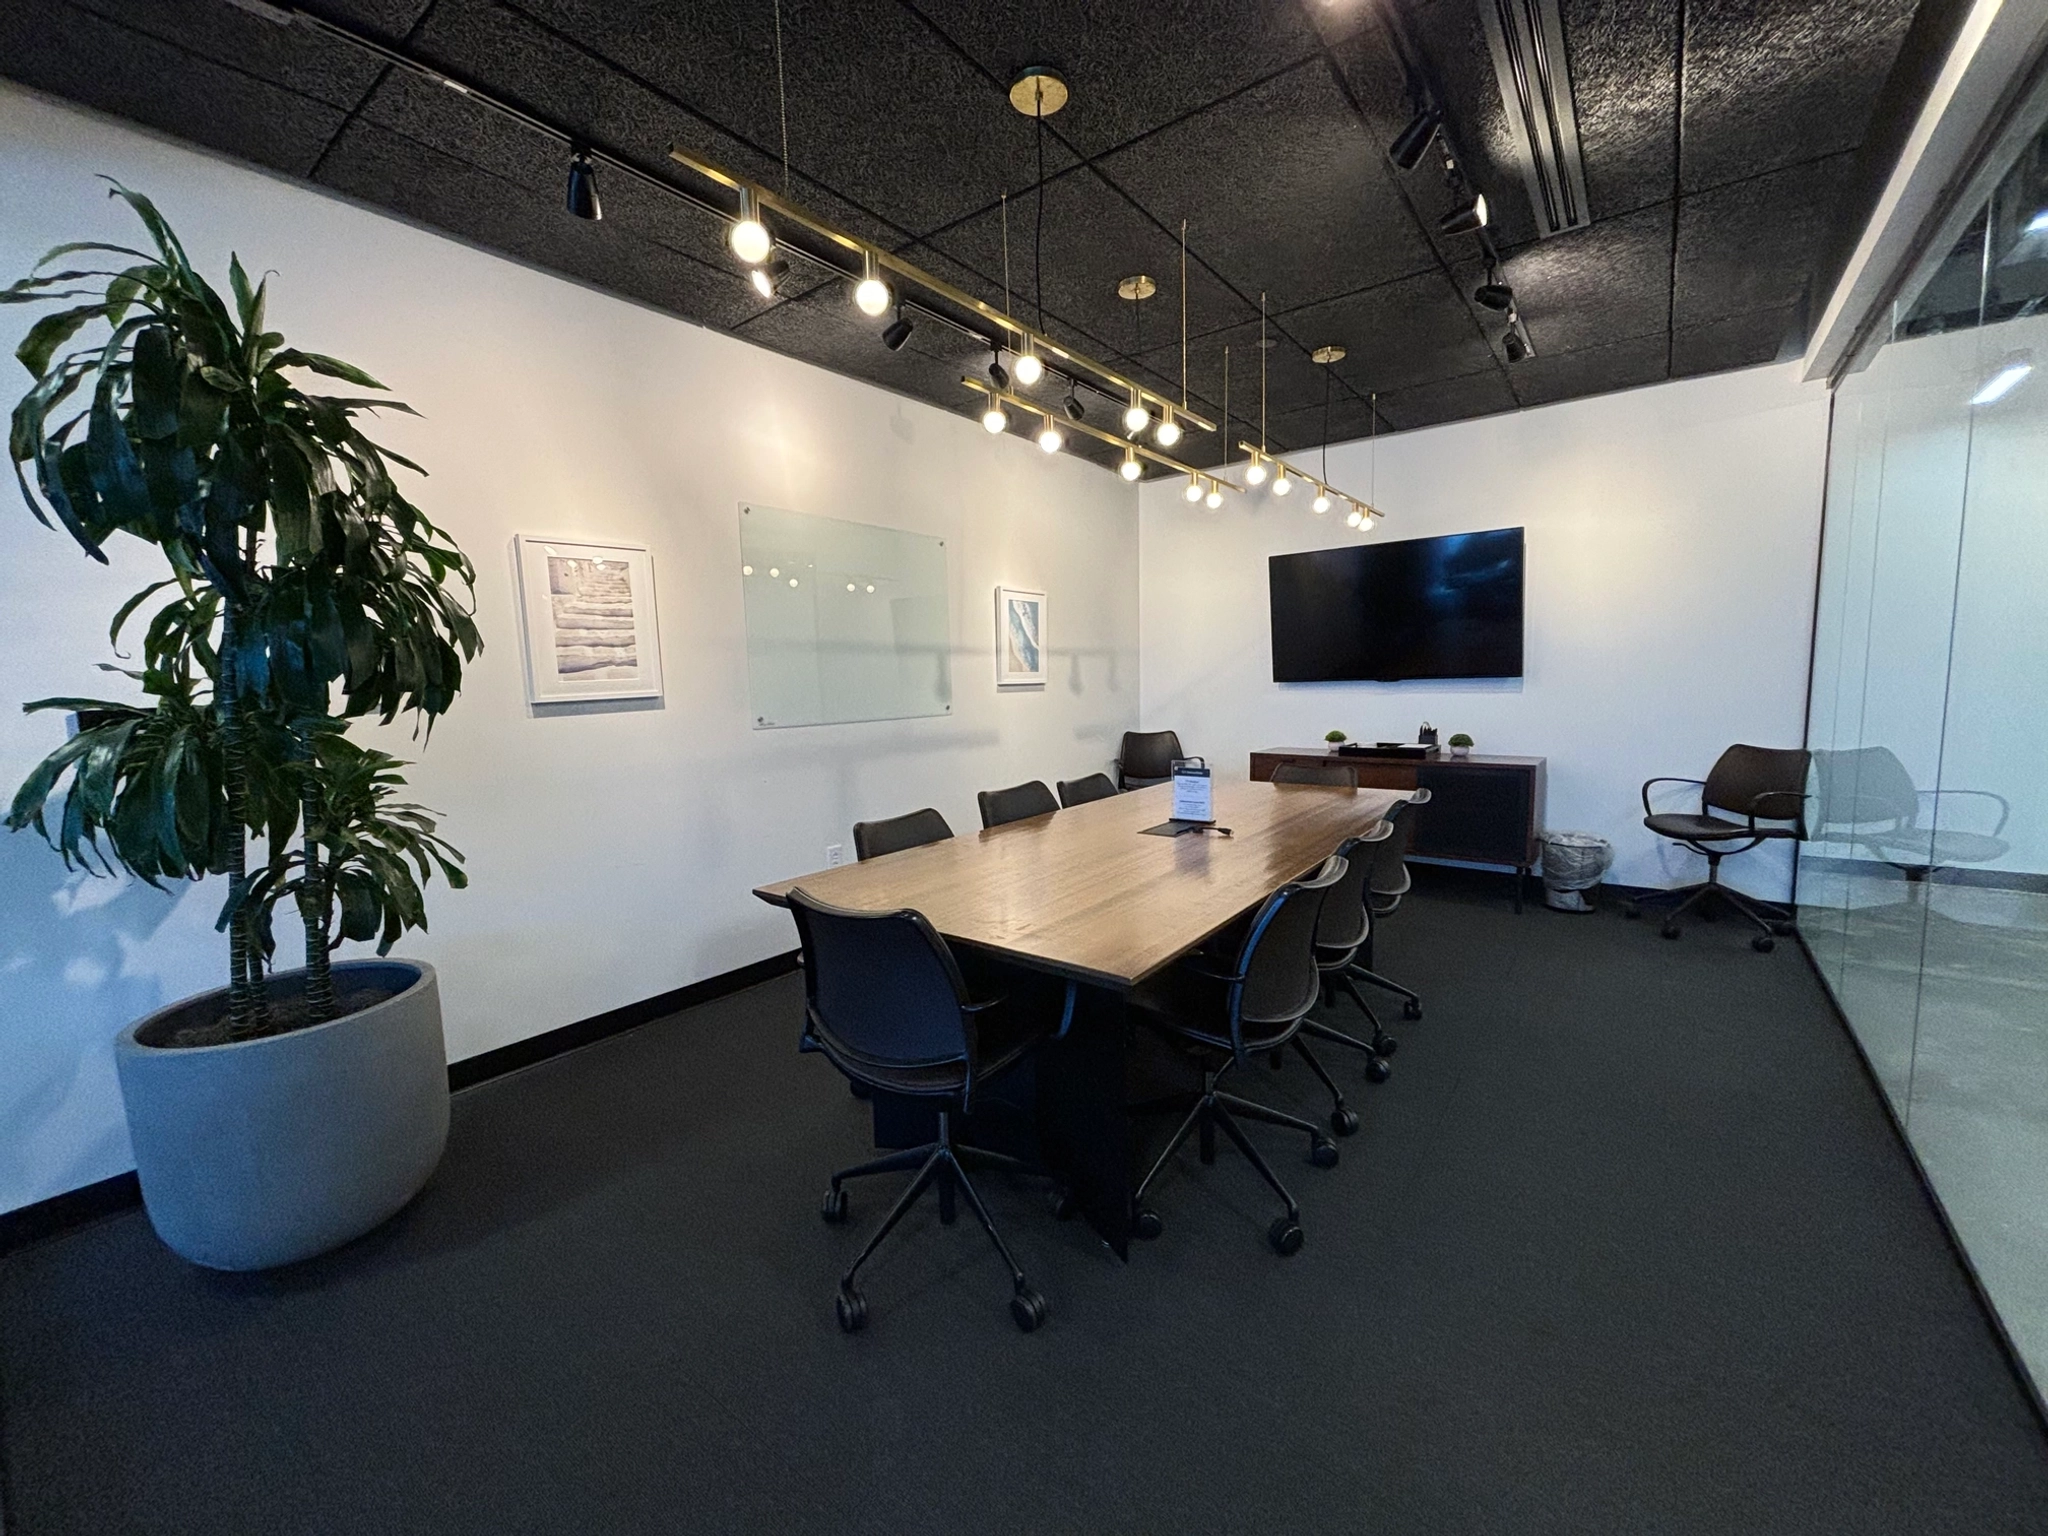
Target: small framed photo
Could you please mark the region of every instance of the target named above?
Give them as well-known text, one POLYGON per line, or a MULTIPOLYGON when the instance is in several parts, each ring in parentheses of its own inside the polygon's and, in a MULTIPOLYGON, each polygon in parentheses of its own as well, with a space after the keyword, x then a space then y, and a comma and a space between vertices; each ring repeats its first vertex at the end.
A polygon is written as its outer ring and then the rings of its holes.
POLYGON ((997 621, 997 681, 999 687, 1043 686, 1046 681, 1046 595, 1042 592, 1004 587, 996 588, 997 621))
POLYGON ((645 545, 624 542, 518 535, 515 542, 528 680, 528 701, 535 704, 661 698, 663 691, 651 554, 645 545))

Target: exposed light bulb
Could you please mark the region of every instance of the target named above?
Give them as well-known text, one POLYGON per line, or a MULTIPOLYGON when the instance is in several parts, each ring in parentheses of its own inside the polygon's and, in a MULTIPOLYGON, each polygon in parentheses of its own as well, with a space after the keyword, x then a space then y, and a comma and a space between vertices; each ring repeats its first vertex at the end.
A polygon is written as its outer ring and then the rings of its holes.
POLYGON ((1272 488, 1272 495, 1283 496, 1290 494, 1292 487, 1292 482, 1283 467, 1276 474, 1272 488))
POLYGON ((1267 478, 1268 472, 1262 459, 1254 457, 1250 462, 1246 470, 1245 478, 1247 483, 1252 486, 1257 486, 1263 484, 1267 478))
POLYGON ((749 278, 756 291, 765 299, 773 299, 790 269, 789 261, 782 259, 777 259, 764 265, 750 269, 749 278))
POLYGON ((796 588, 799 584, 799 579, 794 577, 788 578, 788 585, 792 588, 796 588))
POLYGON ((1015 357, 1014 375, 1019 384, 1028 387, 1038 384, 1043 375, 1044 369, 1042 361, 1031 351, 1027 350, 1015 357))
POLYGON ((1007 418, 1000 404, 992 401, 982 417, 982 424, 989 433, 996 434, 1004 432, 1007 426, 1007 418))
POLYGON ((751 564, 743 564, 742 571, 743 576, 751 576, 753 573, 753 568, 751 564))
POLYGON ((1123 424, 1127 432, 1134 434, 1143 430, 1150 418, 1149 411, 1134 390, 1130 402, 1122 416, 1123 424))
POLYGON ((1211 487, 1204 500, 1206 506, 1212 510, 1220 508, 1223 501, 1221 490, 1213 481, 1211 487))
POLYGON ((855 303, 862 312, 871 317, 880 317, 892 307, 893 297, 887 284, 882 280, 878 261, 871 253, 863 256, 863 276, 854 293, 855 303))
POLYGON ((1482 193, 1476 196, 1474 200, 1474 210, 1479 226, 1483 228, 1489 224, 1489 211, 1486 196, 1482 193))
POLYGON ((1038 444, 1043 451, 1048 454, 1056 453, 1063 447, 1064 438, 1049 415, 1045 418, 1045 424, 1037 439, 1038 444))
POLYGON ((1358 507, 1353 507, 1346 517, 1347 526, 1354 528, 1360 527, 1364 519, 1364 515, 1358 507))
POLYGON ((865 589, 866 593, 872 594, 876 590, 874 585, 871 583, 866 585, 865 589))
POLYGON ((1328 492, 1319 492, 1312 504, 1312 510, 1319 515, 1328 512, 1332 504, 1328 492))
POLYGON ((740 213, 729 234, 730 249, 744 262, 757 264, 765 260, 773 249, 773 242, 760 216, 758 198, 750 189, 742 189, 740 193, 740 213))
POLYGON ((780 578, 780 573, 779 568, 771 567, 768 574, 772 578, 780 578))
POLYGON ((849 581, 846 585, 846 589, 848 592, 852 592, 856 591, 856 584, 849 581))
POLYGON ((1142 474, 1142 467, 1135 454, 1127 451, 1126 456, 1119 471, 1124 480, 1136 482, 1142 474))
POLYGON ((1182 429, 1173 416, 1171 410, 1167 408, 1154 432, 1156 440, 1162 447, 1170 448, 1180 440, 1183 434, 1182 429))
POLYGON ((1191 503, 1199 501, 1203 494, 1200 482, 1197 477, 1191 474, 1184 492, 1185 499, 1191 503))

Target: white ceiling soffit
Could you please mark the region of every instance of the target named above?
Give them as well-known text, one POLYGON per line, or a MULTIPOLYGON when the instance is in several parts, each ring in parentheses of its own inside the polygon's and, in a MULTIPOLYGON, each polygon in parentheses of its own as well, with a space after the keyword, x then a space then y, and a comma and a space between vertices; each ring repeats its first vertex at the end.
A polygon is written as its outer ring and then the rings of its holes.
MULTIPOLYGON (((1804 379, 1836 378, 1869 360, 1865 343, 1937 239, 1944 222, 1988 193, 1989 182, 1979 191, 1971 171, 1984 161, 2030 89, 2048 39, 2048 0, 1978 0, 1964 24, 1865 229, 1821 317, 1804 358, 1804 379)), ((1994 179, 2001 166, 1984 164, 1980 171, 1994 179)))

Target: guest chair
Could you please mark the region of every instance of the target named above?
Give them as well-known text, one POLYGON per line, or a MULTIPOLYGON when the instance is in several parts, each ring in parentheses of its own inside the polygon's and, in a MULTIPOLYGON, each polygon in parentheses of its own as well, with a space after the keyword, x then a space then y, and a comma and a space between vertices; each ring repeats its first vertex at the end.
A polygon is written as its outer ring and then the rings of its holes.
MULTIPOLYGON (((1360 957, 1345 969, 1348 979, 1378 988, 1403 998, 1403 1018, 1417 1021, 1423 1016, 1420 995, 1374 970, 1374 941, 1380 920, 1394 914, 1413 883, 1405 858, 1413 828, 1413 816, 1433 798, 1430 790, 1418 787, 1390 809, 1385 820, 1393 827, 1391 837, 1376 846, 1372 869, 1367 882, 1367 901, 1371 923, 1360 951, 1360 957)), ((1392 1054, 1390 1047, 1381 1054, 1392 1054)))
POLYGON ((1312 1163, 1325 1168, 1336 1165, 1339 1149, 1315 1124, 1219 1090, 1218 1082, 1232 1067, 1291 1043, 1321 992, 1314 941, 1322 901, 1346 874, 1346 860, 1332 855, 1313 877, 1284 885, 1262 904, 1234 958, 1219 965, 1198 956, 1169 970, 1162 979, 1138 990, 1130 999, 1136 1019, 1202 1058, 1203 1086, 1201 1093, 1139 1106, 1143 1110, 1187 1107, 1187 1115, 1137 1188, 1134 1232, 1149 1241, 1163 1233, 1164 1221, 1144 1198, 1188 1136, 1199 1131, 1202 1161, 1213 1162, 1216 1131, 1220 1128, 1286 1205, 1267 1231, 1268 1242, 1282 1257, 1298 1252, 1303 1240, 1298 1204, 1240 1127, 1240 1117, 1307 1133, 1312 1163))
POLYGON ((987 829, 1024 819, 1057 811, 1060 807, 1052 792, 1040 781, 1031 781, 1010 788, 980 792, 977 797, 983 828, 987 829))
POLYGON ((950 839, 953 835, 949 825, 937 809, 927 808, 890 819, 855 823, 853 833, 857 860, 861 861, 910 848, 950 839))
POLYGON ((1117 787, 1108 775, 1099 772, 1074 781, 1058 781, 1057 788, 1060 804, 1065 808, 1113 797, 1118 793, 1117 787))
POLYGON ((1712 902, 1720 901, 1757 928, 1750 945, 1761 953, 1774 949, 1774 935, 1790 931, 1791 913, 1783 906, 1758 900, 1719 883, 1720 860, 1776 839, 1803 839, 1806 835, 1804 816, 1810 754, 1802 749, 1772 749, 1739 744, 1729 747, 1715 763, 1705 781, 1666 777, 1647 780, 1641 788, 1645 827, 1659 836, 1679 843, 1708 859, 1707 880, 1672 890, 1656 892, 1628 904, 1624 911, 1633 919, 1652 907, 1671 904, 1660 932, 1667 940, 1680 937, 1679 918, 1694 908, 1710 918, 1712 902), (1664 782, 1700 786, 1698 813, 1656 812, 1651 803, 1651 788, 1664 782), (1715 810, 1728 811, 1740 821, 1711 814, 1715 810))
POLYGON ((1328 1003, 1335 991, 1343 991, 1358 1007, 1373 1030, 1369 1042, 1309 1016, 1292 1044, 1332 1095, 1331 1127, 1338 1135, 1350 1135, 1358 1129, 1358 1116, 1345 1105, 1343 1094, 1308 1046, 1308 1038, 1341 1045, 1366 1055, 1366 1075, 1371 1082, 1386 1082, 1391 1070, 1389 1060, 1399 1042, 1385 1033, 1352 975, 1358 956, 1370 940, 1373 917, 1367 904, 1368 882, 1378 847, 1393 838, 1394 823, 1382 819, 1368 834, 1346 840, 1336 852, 1348 865, 1344 877, 1325 895, 1314 936, 1314 950, 1320 979, 1319 1002, 1328 1003))
POLYGON ((1280 764, 1273 770, 1271 783, 1316 785, 1357 789, 1356 769, 1340 765, 1280 764))
POLYGON ((916 1174, 840 1281, 835 1307, 841 1329, 855 1333, 867 1324, 867 1302, 856 1284, 860 1270, 927 1188, 938 1185, 942 1223, 954 1220, 956 1195, 963 1195, 1012 1275, 1011 1315, 1019 1329, 1031 1333, 1049 1316, 1046 1299, 1032 1288, 965 1173, 968 1166, 1034 1173, 1017 1159, 954 1143, 952 1117, 967 1115, 981 1086, 1024 1061, 1046 1031, 1000 997, 974 1001, 948 946, 922 914, 909 910, 881 913, 850 911, 820 902, 798 887, 788 896, 801 941, 806 992, 805 1025, 799 1048, 823 1053, 848 1079, 874 1090, 931 1101, 937 1106, 938 1140, 928 1145, 894 1153, 833 1173, 821 1212, 827 1223, 842 1224, 849 1216, 845 1180, 914 1169, 916 1174))
POLYGON ((1137 789, 1167 782, 1171 778, 1173 761, 1185 755, 1176 733, 1170 730, 1148 733, 1127 732, 1123 737, 1117 763, 1117 780, 1120 790, 1137 789))

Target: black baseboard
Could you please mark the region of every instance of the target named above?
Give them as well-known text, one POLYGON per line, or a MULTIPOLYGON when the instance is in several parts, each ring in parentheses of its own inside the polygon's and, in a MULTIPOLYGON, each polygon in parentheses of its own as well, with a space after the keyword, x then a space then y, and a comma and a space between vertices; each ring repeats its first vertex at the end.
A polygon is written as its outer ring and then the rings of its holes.
MULTIPOLYGON (((450 1091, 459 1091, 794 971, 797 967, 797 951, 793 950, 449 1064, 450 1091)), ((99 1218, 140 1206, 140 1192, 136 1174, 130 1171, 0 1214, 0 1257, 32 1243, 99 1218)))
POLYGON ((1895 880, 1904 885, 1921 883, 2048 894, 2048 874, 2023 871, 1997 870, 1955 866, 1916 867, 1866 860, 1801 853, 1799 864, 1804 869, 1853 877, 1895 880))
POLYGON ((2029 1403, 2044 1434, 2048 1434, 2048 1400, 2044 1400, 2041 1386, 2025 1362, 1928 1173, 1858 1033, 1849 1020, 1805 938, 1795 926, 1797 945, 1862 1067, 1864 1074, 1917 1178, 1924 1196, 1941 1226, 1956 1261, 1963 1272, 1995 1336, 2025 1400, 2029 1403))

